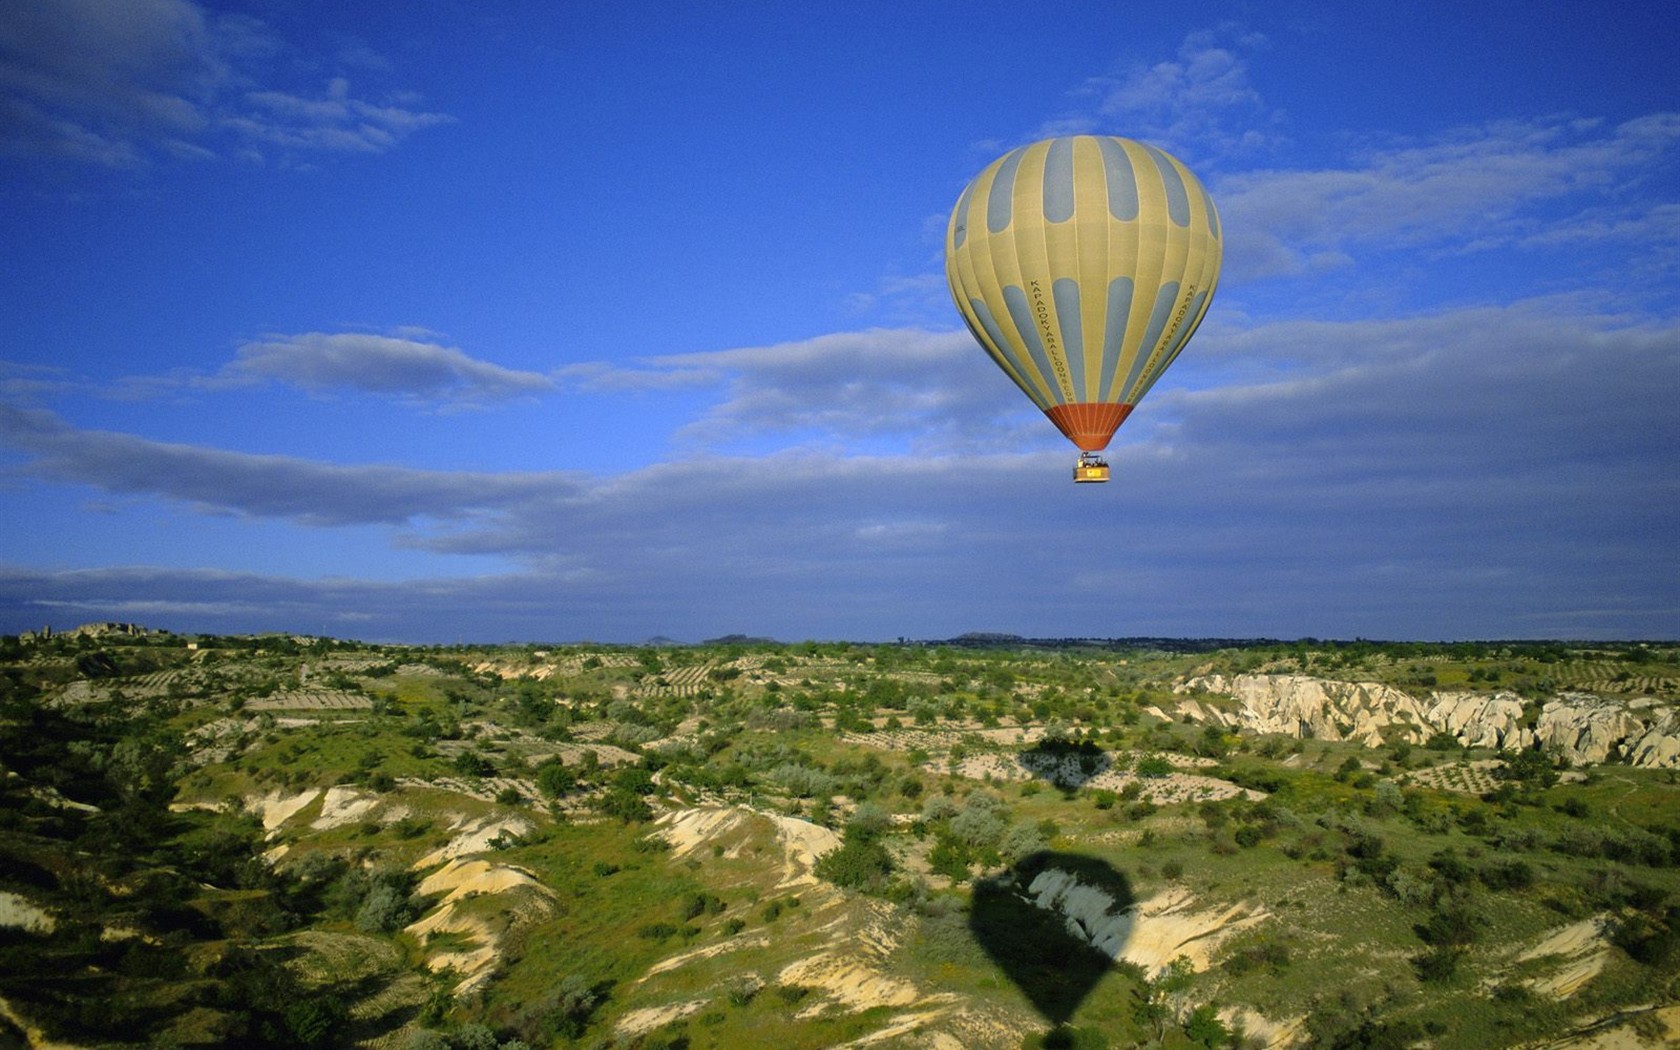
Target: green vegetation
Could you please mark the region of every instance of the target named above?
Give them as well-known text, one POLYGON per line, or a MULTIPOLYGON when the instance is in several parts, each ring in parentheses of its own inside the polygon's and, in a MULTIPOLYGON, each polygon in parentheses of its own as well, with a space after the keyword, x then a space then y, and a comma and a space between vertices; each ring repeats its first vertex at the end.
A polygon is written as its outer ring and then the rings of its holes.
POLYGON ((823 1047, 905 1027, 979 1046, 1233 1046, 1265 1024, 1294 1023, 1315 1046, 1498 1047, 1558 1038, 1606 1016, 1662 1038, 1680 994, 1680 783, 1663 762, 1577 761, 1539 735, 1558 696, 1584 694, 1657 726, 1680 694, 1680 651, 1671 645, 1098 642, 971 639, 936 646, 734 642, 694 647, 381 647, 329 640, 86 634, 0 641, 0 999, 43 1038, 82 1045, 823 1047), (1243 704, 1205 683, 1266 674, 1499 700, 1513 742, 1496 750, 1471 726, 1392 724, 1369 741, 1263 732, 1244 722, 1243 704), (1104 924, 1136 906, 1139 922, 1182 923, 1182 956, 1146 957, 1104 924))

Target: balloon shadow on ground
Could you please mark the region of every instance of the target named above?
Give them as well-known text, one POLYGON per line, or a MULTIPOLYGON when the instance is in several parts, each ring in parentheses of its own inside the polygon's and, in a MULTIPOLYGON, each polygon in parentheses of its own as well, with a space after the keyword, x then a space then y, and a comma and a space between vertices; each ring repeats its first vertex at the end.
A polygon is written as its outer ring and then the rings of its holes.
POLYGON ((1108 753, 1090 741, 1042 740, 1032 747, 1018 752, 1017 763, 1032 776, 1048 781, 1065 792, 1075 792, 1090 780, 1113 767, 1113 759, 1108 753))
POLYGON ((1128 878, 1104 860, 1086 855, 1045 851, 1026 857, 1005 872, 974 881, 968 926, 977 943, 1053 1027, 1066 1024, 1098 982, 1112 969, 1124 943, 1124 929, 1104 928, 1103 920, 1119 917, 1136 902, 1128 878), (1070 880, 1106 895, 1113 903, 1105 909, 1081 907, 1074 918, 1053 905, 1064 897, 1057 889, 1070 887, 1070 880), (1053 872, 1064 872, 1068 879, 1059 878, 1053 872))

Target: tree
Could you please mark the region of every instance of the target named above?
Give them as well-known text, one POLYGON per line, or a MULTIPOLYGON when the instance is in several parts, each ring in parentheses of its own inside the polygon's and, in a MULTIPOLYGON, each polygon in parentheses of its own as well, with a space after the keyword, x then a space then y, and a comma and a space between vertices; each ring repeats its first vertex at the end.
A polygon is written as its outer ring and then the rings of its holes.
POLYGON ((576 774, 556 756, 545 761, 538 767, 536 779, 537 786, 544 796, 553 799, 566 794, 575 788, 577 781, 576 774))
POLYGON ((617 818, 625 823, 637 823, 651 821, 653 817, 652 809, 635 791, 622 787, 614 787, 606 792, 597 803, 597 807, 604 813, 617 818))
POLYGON ((1203 1004, 1190 1012, 1183 1025, 1184 1034, 1194 1043, 1212 1050, 1228 1043, 1231 1039, 1231 1032, 1218 1016, 1216 1008, 1211 1004, 1203 1004))
POLYGON ((1516 782, 1529 789, 1543 789, 1551 787, 1557 783, 1559 776, 1555 759, 1551 753, 1538 749, 1529 749, 1502 755, 1502 764, 1493 774, 1501 780, 1516 782))
POLYGON ((839 886, 867 893, 883 893, 894 868, 892 857, 878 839, 864 834, 855 834, 849 826, 842 845, 819 858, 815 869, 817 874, 839 886))
POLYGON ((1153 978, 1146 981, 1139 993, 1134 1012, 1139 1021, 1154 1027, 1157 1042, 1164 1041, 1169 1027, 1180 1022, 1184 1010, 1185 998, 1193 981, 1195 972, 1193 963, 1188 957, 1179 956, 1153 978))

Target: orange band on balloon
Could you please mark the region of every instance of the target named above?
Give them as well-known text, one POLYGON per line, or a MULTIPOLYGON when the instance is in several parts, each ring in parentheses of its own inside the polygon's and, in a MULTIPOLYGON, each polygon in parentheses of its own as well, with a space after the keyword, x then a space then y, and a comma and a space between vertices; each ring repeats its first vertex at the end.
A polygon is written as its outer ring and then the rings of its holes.
POLYGON ((1048 418, 1082 451, 1096 452, 1106 448, 1115 432, 1132 410, 1133 405, 1112 403, 1089 403, 1060 404, 1045 411, 1048 418))

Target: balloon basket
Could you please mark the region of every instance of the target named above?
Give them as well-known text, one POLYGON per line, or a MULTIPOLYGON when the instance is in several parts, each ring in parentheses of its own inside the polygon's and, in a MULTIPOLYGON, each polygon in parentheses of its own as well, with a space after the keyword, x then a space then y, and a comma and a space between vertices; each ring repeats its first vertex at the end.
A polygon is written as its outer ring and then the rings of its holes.
POLYGON ((1093 453, 1086 452, 1081 454, 1073 469, 1073 480, 1077 483, 1102 483, 1110 480, 1110 469, 1105 460, 1093 453))

